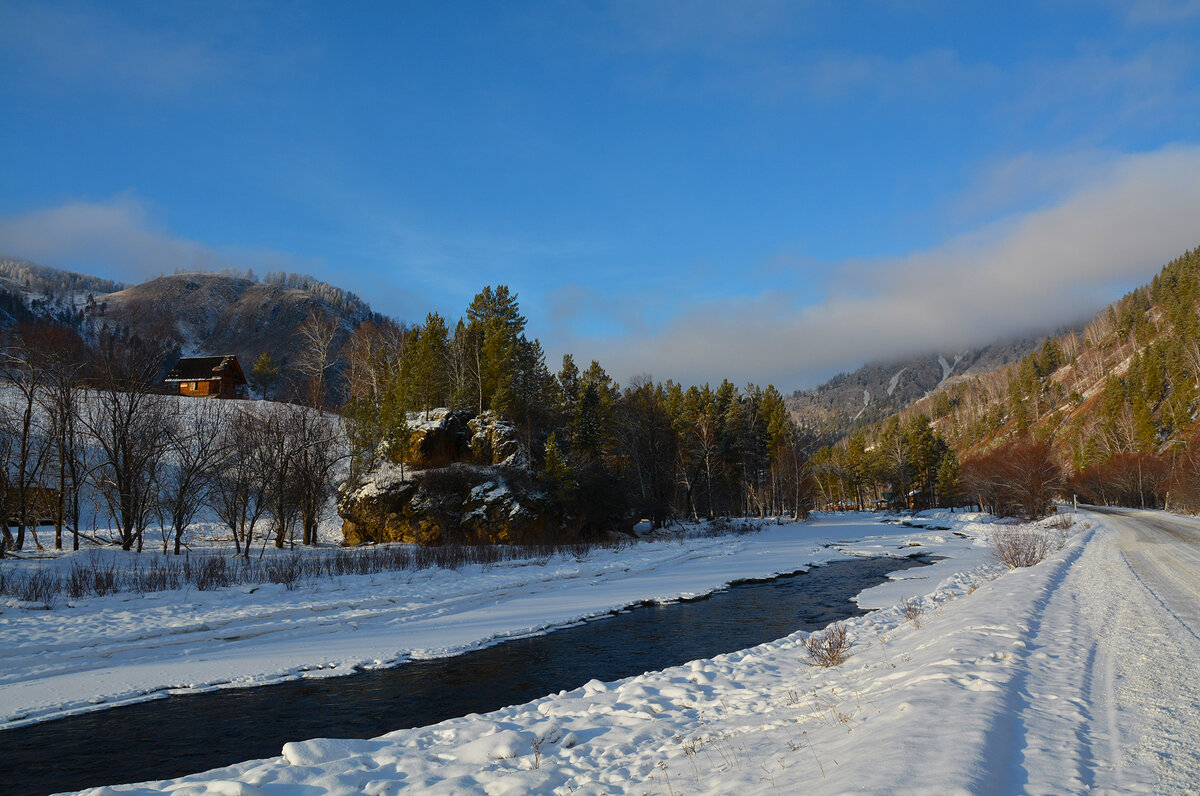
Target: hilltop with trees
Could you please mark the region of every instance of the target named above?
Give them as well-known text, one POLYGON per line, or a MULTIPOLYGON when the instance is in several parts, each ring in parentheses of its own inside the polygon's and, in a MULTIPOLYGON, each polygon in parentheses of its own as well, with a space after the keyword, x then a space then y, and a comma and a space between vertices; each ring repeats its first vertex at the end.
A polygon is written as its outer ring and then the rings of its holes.
POLYGON ((888 485, 916 484, 918 504, 951 505, 964 500, 1033 515, 1045 510, 1049 498, 1057 489, 1071 492, 1090 502, 1152 507, 1166 504, 1194 510, 1200 508, 1200 437, 1197 433, 1200 368, 1200 326, 1196 308, 1200 293, 1200 248, 1169 262, 1153 280, 1104 309, 1079 332, 1046 337, 1036 349, 1008 366, 948 385, 912 403, 892 419, 869 426, 813 454, 813 473, 825 497, 862 504, 861 491, 877 496, 888 485), (930 476, 923 429, 933 435, 945 475, 941 488, 930 476), (1016 479, 1025 479, 1028 489, 1046 498, 1026 504, 1004 491, 1016 479))

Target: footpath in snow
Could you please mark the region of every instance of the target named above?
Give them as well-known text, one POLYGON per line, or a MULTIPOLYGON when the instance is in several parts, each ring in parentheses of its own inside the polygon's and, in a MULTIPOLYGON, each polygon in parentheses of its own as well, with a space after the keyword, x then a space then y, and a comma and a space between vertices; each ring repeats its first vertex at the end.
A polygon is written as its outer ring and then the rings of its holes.
MULTIPOLYGON (((1195 676, 1200 640, 1132 573, 1120 548, 1118 531, 1094 514, 1090 526, 1040 566, 1005 573, 985 561, 991 524, 938 517, 961 534, 869 524, 861 518, 770 530, 761 535, 721 541, 699 558, 693 546, 672 546, 678 558, 630 566, 608 589, 668 584, 639 596, 699 593, 700 573, 715 579, 724 559, 742 558, 734 578, 755 560, 763 574, 795 568, 781 551, 793 539, 792 554, 804 558, 799 540, 839 540, 854 552, 878 552, 915 542, 951 557, 860 595, 860 603, 881 609, 846 622, 854 646, 849 661, 830 670, 809 666, 803 632, 744 651, 611 683, 596 683, 520 705, 364 740, 313 739, 286 744, 281 755, 173 780, 89 791, 205 794, 307 792, 336 793, 567 793, 894 792, 943 793, 1194 792, 1200 779, 1200 702, 1195 676), (920 615, 907 619, 898 602, 919 594, 920 615)), ((553 621, 529 622, 530 607, 506 624, 504 615, 489 617, 501 632, 526 632, 553 621)), ((543 581, 529 579, 509 592, 534 597, 543 581)), ((593 561, 574 579, 606 582, 593 561)), ((558 605, 568 588, 560 583, 544 605, 558 605)), ((450 617, 485 609, 465 607, 450 617)))

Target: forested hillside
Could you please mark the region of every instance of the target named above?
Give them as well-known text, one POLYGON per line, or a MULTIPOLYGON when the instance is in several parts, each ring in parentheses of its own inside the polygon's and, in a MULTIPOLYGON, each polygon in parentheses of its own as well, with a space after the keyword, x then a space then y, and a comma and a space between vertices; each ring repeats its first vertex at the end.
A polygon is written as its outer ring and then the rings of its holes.
POLYGON ((986 346, 880 362, 871 362, 852 372, 840 374, 816 388, 794 392, 787 400, 789 409, 804 428, 823 437, 837 439, 856 429, 877 423, 935 390, 996 369, 1019 360, 1040 346, 1045 335, 1040 335, 993 343, 986 346))
POLYGON ((167 348, 163 360, 168 368, 178 356, 237 354, 258 393, 268 389, 278 397, 308 398, 313 374, 319 372, 323 399, 333 405, 342 402, 342 347, 352 331, 367 320, 379 326, 391 323, 355 294, 303 274, 272 272, 260 279, 251 272, 184 272, 158 277, 133 286, 10 258, 0 258, 0 326, 21 323, 45 322, 72 328, 93 342, 103 335, 154 342, 167 348), (251 369, 266 354, 258 373, 251 369))
POLYGON ((1037 448, 1055 471, 1048 476, 1088 500, 1143 505, 1196 503, 1198 384, 1200 377, 1200 324, 1196 313, 1200 292, 1200 248, 1169 262, 1154 279, 1103 310, 1081 331, 1046 338, 1035 352, 1006 367, 949 385, 912 404, 892 420, 863 429, 813 456, 816 473, 829 499, 857 501, 860 490, 874 496, 912 482, 920 482, 922 501, 945 502, 980 493, 999 465, 1037 448), (928 429, 940 453, 926 454, 919 429, 928 429), (927 476, 934 468, 942 469, 943 479, 927 476), (954 477, 961 460, 963 478, 954 477))
MULTIPOLYGON (((503 465, 521 471, 578 533, 599 533, 643 516, 659 524, 681 517, 803 514, 813 506, 909 506, 983 504, 1000 513, 1040 514, 1065 486, 1096 502, 1200 504, 1200 456, 1193 455, 1200 379, 1200 254, 1199 248, 1167 264, 1152 282, 1117 301, 1080 330, 1046 338, 1040 344, 1006 343, 893 371, 881 392, 902 395, 927 375, 937 388, 881 420, 859 426, 837 443, 818 449, 820 434, 797 419, 775 386, 685 385, 642 378, 619 386, 595 360, 581 369, 568 354, 554 371, 546 364, 540 341, 530 338, 516 296, 503 286, 482 289, 457 321, 432 313, 420 325, 405 326, 375 314, 357 297, 307 277, 288 275, 177 274, 111 293, 80 297, 77 287, 102 287, 77 274, 61 278, 28 268, 8 269, 19 301, 10 315, 7 361, 26 363, 31 341, 46 339, 45 327, 72 327, 81 353, 80 373, 102 360, 109 345, 142 351, 168 366, 179 353, 239 352, 257 392, 339 411, 347 424, 356 483, 411 456, 414 427, 429 410, 443 407, 478 417, 490 412, 511 428, 520 451, 503 465), (970 371, 1018 350, 1030 351, 1004 367, 981 373, 970 371)), ((881 384, 889 369, 877 364, 818 390, 815 395, 858 390, 854 377, 881 384)), ((18 388, 35 373, 20 366, 9 381, 18 388)))

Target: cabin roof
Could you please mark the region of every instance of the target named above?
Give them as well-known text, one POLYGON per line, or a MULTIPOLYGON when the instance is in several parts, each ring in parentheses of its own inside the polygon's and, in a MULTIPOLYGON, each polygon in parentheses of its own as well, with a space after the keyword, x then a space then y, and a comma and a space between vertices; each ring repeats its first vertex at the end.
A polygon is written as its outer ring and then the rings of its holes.
POLYGON ((166 377, 165 382, 204 381, 215 381, 224 378, 231 378, 234 384, 245 384, 246 380, 236 356, 230 354, 216 356, 184 357, 179 360, 166 377))

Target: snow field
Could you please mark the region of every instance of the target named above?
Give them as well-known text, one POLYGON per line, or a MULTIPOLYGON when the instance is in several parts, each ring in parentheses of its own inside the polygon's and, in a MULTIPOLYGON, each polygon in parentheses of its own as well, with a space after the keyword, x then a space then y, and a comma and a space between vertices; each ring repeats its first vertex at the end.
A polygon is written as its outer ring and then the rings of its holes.
MULTIPOLYGON (((441 657, 588 619, 649 600, 664 602, 701 596, 742 578, 762 578, 797 571, 842 555, 832 544, 861 555, 983 550, 982 542, 875 523, 863 515, 810 524, 766 525, 759 535, 643 542, 623 550, 595 549, 584 558, 566 557, 451 570, 431 569, 323 579, 287 591, 282 585, 118 594, 58 604, 51 610, 30 610, 14 602, 0 608, 0 651, 8 664, 0 669, 0 729, 178 693, 251 686, 304 677, 336 676, 413 659, 441 657), (917 537, 929 537, 925 547, 908 547, 917 537)), ((68 565, 70 553, 53 562, 20 562, 21 566, 68 565)))
MULTIPOLYGON (((866 518, 824 518, 812 527, 769 529, 761 535, 692 546, 672 557, 622 551, 627 570, 579 561, 553 592, 555 603, 577 583, 622 585, 663 596, 721 572, 768 569, 764 555, 776 562, 801 535, 815 556, 831 541, 850 553, 929 551, 950 557, 934 566, 896 573, 900 579, 860 594, 860 604, 880 609, 846 622, 854 646, 851 658, 838 668, 810 667, 801 632, 754 648, 610 683, 595 682, 532 702, 364 740, 316 739, 287 743, 279 756, 167 781, 93 789, 87 793, 245 794, 298 792, 349 793, 817 793, 871 792, 944 793, 1193 793, 1200 778, 1200 695, 1194 672, 1200 649, 1195 636, 1162 608, 1128 567, 1103 516, 1042 565, 1005 573, 987 561, 988 522, 962 515, 935 518, 947 531, 867 524, 866 518)), ((539 587, 528 579, 514 590, 532 598, 539 587)), ((506 619, 549 609, 536 601, 506 619)), ((504 624, 505 616, 488 615, 493 628, 504 624)))
MULTIPOLYGON (((984 737, 989 729, 987 705, 1012 669, 1006 657, 980 654, 949 656, 942 644, 911 643, 939 633, 939 612, 967 594, 970 584, 995 572, 985 565, 938 586, 925 599, 929 621, 918 628, 895 607, 847 622, 856 643, 852 660, 837 669, 815 669, 807 664, 803 632, 748 650, 607 684, 593 681, 578 689, 480 716, 470 716, 427 727, 400 731, 369 741, 314 740, 286 745, 280 758, 243 764, 204 775, 134 788, 130 792, 249 793, 304 786, 328 793, 387 793, 398 787, 422 793, 710 793, 787 791, 801 784, 806 792, 839 792, 853 787, 863 768, 923 758, 912 746, 915 727, 932 727, 939 735, 926 742, 960 748, 964 737, 984 737), (962 720, 942 722, 947 682, 961 695, 962 720), (229 792, 231 781, 250 789, 229 792), (891 749, 878 747, 883 736, 891 749)), ((972 623, 953 629, 957 636, 978 628, 972 623)))

